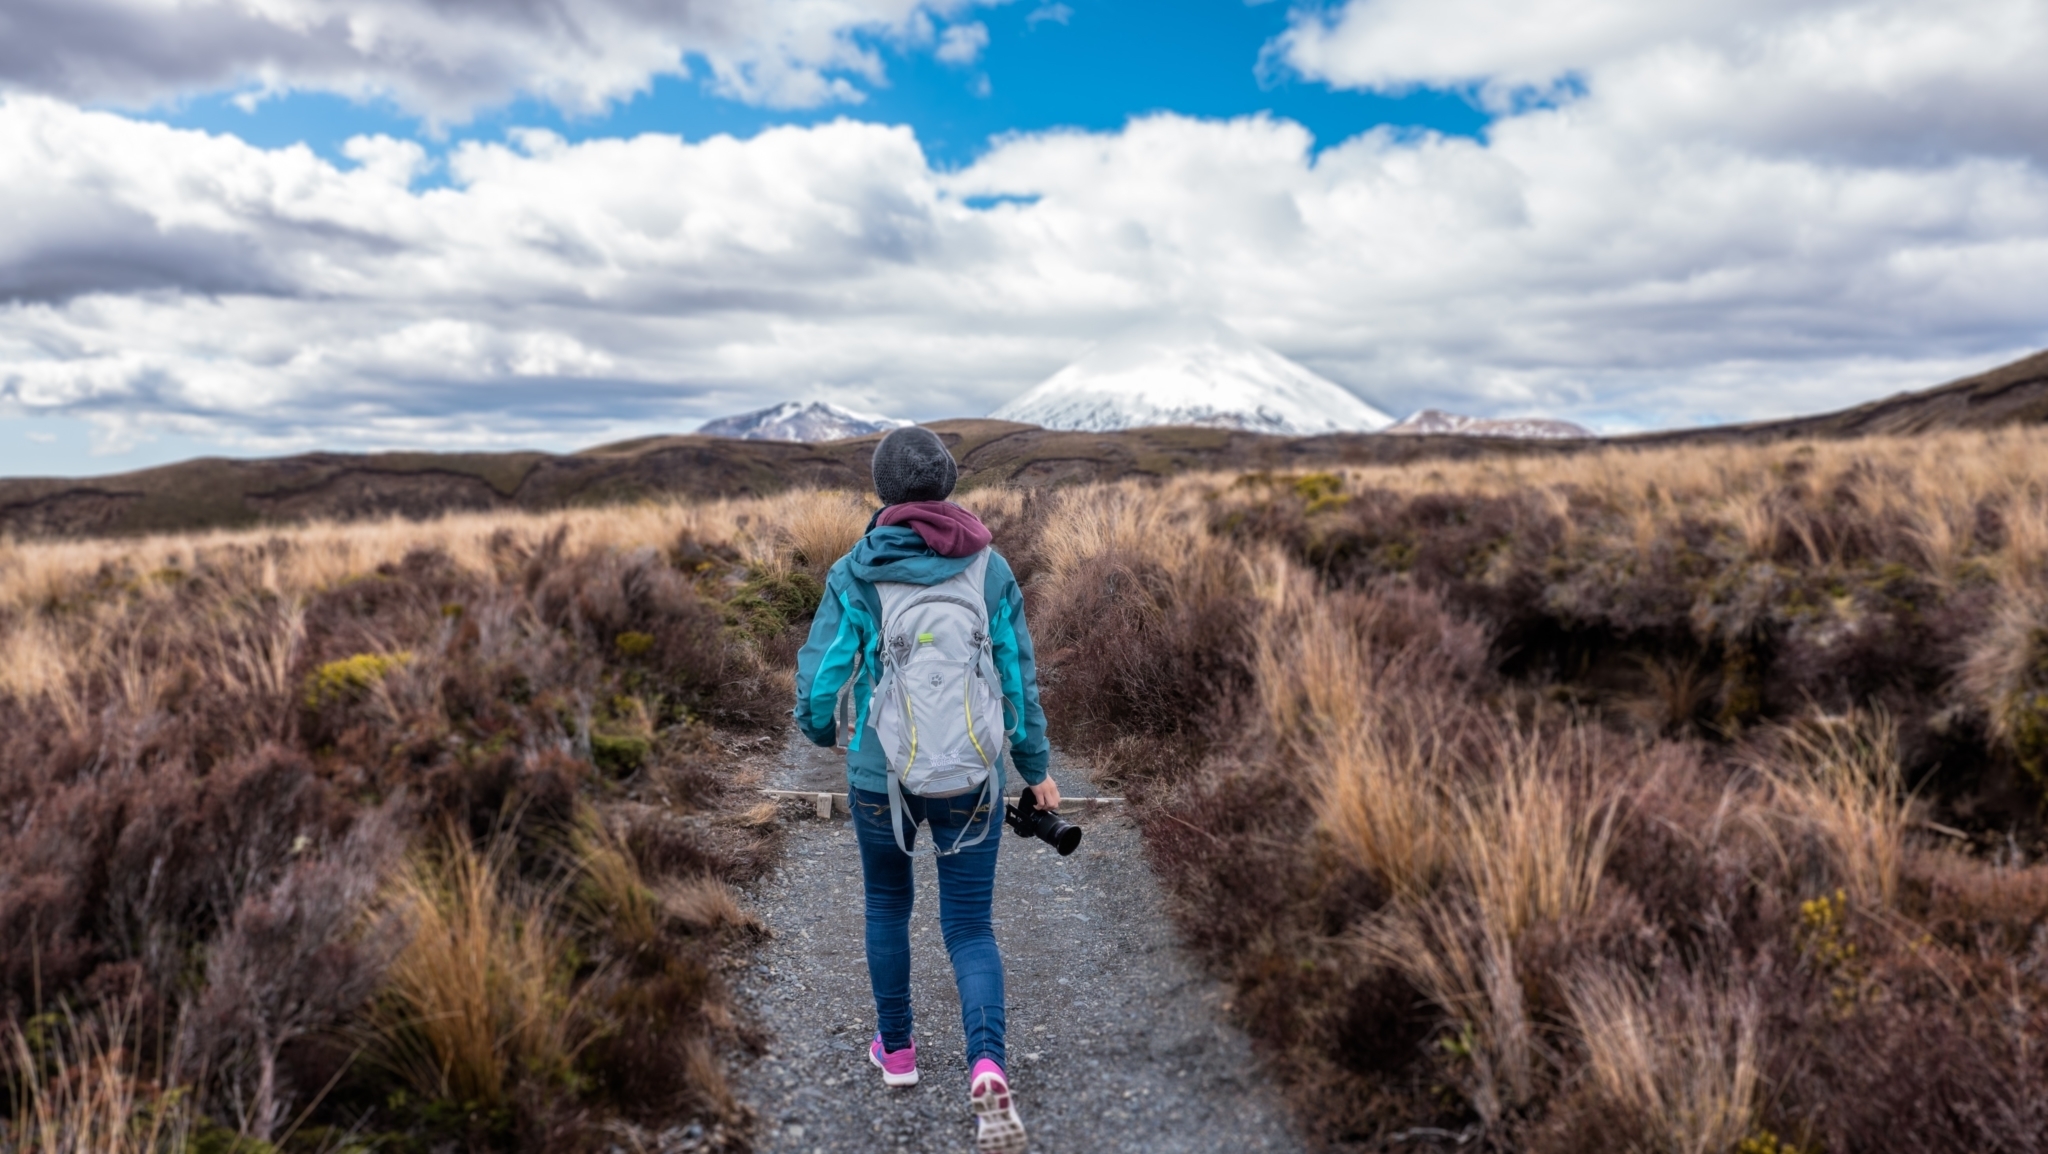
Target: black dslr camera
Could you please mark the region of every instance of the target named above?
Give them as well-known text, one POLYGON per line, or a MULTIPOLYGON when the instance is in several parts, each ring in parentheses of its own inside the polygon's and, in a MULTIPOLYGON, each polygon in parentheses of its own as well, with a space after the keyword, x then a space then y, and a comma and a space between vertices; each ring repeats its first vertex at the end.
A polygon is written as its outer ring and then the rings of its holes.
POLYGON ((1035 796, 1031 788, 1025 788, 1021 794, 1017 804, 1006 806, 1006 821, 1020 837, 1037 837, 1054 847, 1061 856, 1072 855, 1082 839, 1082 829, 1060 818, 1057 811, 1037 808, 1035 796))

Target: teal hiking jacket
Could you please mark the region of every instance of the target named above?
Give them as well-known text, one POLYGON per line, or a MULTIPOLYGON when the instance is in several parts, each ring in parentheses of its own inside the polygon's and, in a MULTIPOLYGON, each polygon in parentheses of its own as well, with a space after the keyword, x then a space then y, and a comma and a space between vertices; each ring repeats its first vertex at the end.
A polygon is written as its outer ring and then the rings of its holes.
MULTIPOLYGON (((824 595, 797 663, 795 720, 806 737, 821 748, 836 746, 835 711, 842 690, 859 667, 851 698, 858 713, 854 739, 847 744, 848 779, 852 787, 878 793, 887 791, 887 764, 867 712, 878 672, 880 597, 873 584, 878 579, 929 586, 965 570, 971 558, 948 558, 933 551, 914 529, 904 526, 876 526, 828 572, 824 595)), ((1045 779, 1050 751, 1037 681, 1034 646, 1026 625, 1021 591, 1006 560, 991 548, 984 590, 996 669, 1016 727, 1008 732, 1012 764, 1028 786, 1045 779)))

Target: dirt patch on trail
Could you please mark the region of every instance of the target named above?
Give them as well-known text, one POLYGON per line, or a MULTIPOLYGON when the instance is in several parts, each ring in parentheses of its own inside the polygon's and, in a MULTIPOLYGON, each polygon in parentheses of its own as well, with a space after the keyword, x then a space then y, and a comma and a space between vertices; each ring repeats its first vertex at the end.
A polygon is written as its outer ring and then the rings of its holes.
MULTIPOLYGON (((1163 1154, 1200 1151, 1293 1152, 1304 1149, 1289 1129, 1279 1094, 1264 1083, 1243 1035, 1222 1021, 1223 987, 1201 975, 1180 952, 1136 829, 1107 809, 1077 818, 1087 832, 1081 849, 1069 859, 1005 833, 996 885, 996 928, 1005 963, 1012 1083, 1036 1153, 1163 1154)), ((773 1035, 767 1055, 735 1074, 736 1090, 761 1115, 759 1149, 776 1154, 953 1154, 972 1147, 963 1041, 955 986, 937 923, 937 889, 929 858, 919 858, 919 905, 912 922, 913 994, 923 1080, 916 1088, 884 1088, 864 1052, 875 1028, 863 950, 862 885, 854 835, 843 812, 827 822, 790 803, 785 860, 749 897, 774 934, 737 981, 742 1002, 773 1035)), ((844 791, 842 755, 792 738, 769 777, 776 788, 844 791)), ((1053 773, 1067 796, 1094 794, 1085 766, 1056 759, 1053 773)))

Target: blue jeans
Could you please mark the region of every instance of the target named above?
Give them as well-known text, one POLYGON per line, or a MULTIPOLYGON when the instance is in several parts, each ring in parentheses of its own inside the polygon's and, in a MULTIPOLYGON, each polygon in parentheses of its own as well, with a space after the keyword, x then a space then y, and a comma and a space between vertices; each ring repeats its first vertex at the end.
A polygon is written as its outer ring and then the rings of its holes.
MULTIPOLYGON (((1001 959, 992 924, 992 893, 999 846, 1005 829, 1000 816, 980 809, 981 793, 976 791, 953 798, 927 799, 905 794, 905 840, 916 849, 916 823, 926 823, 940 848, 951 847, 962 833, 970 840, 989 822, 989 834, 980 844, 937 859, 941 930, 952 961, 962 1011, 968 1066, 985 1056, 1005 1067, 1005 996, 1001 959)), ((883 1046, 894 1052, 909 1044, 912 1036, 909 924, 915 898, 912 860, 896 845, 887 794, 852 789, 853 822, 860 848, 865 886, 865 946, 883 1046)))

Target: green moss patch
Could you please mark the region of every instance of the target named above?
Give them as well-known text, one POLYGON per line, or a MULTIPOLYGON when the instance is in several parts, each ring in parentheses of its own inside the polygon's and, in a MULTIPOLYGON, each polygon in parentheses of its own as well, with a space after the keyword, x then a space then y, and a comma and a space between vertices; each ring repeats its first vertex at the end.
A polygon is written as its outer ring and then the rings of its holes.
POLYGON ((793 570, 785 574, 755 570, 726 604, 728 625, 761 641, 779 636, 794 624, 807 619, 815 613, 823 597, 824 587, 817 578, 802 570, 793 570))
POLYGON ((388 654, 362 653, 321 665, 308 676, 302 698, 309 709, 318 709, 327 704, 358 699, 396 670, 412 664, 413 655, 409 650, 388 654))

